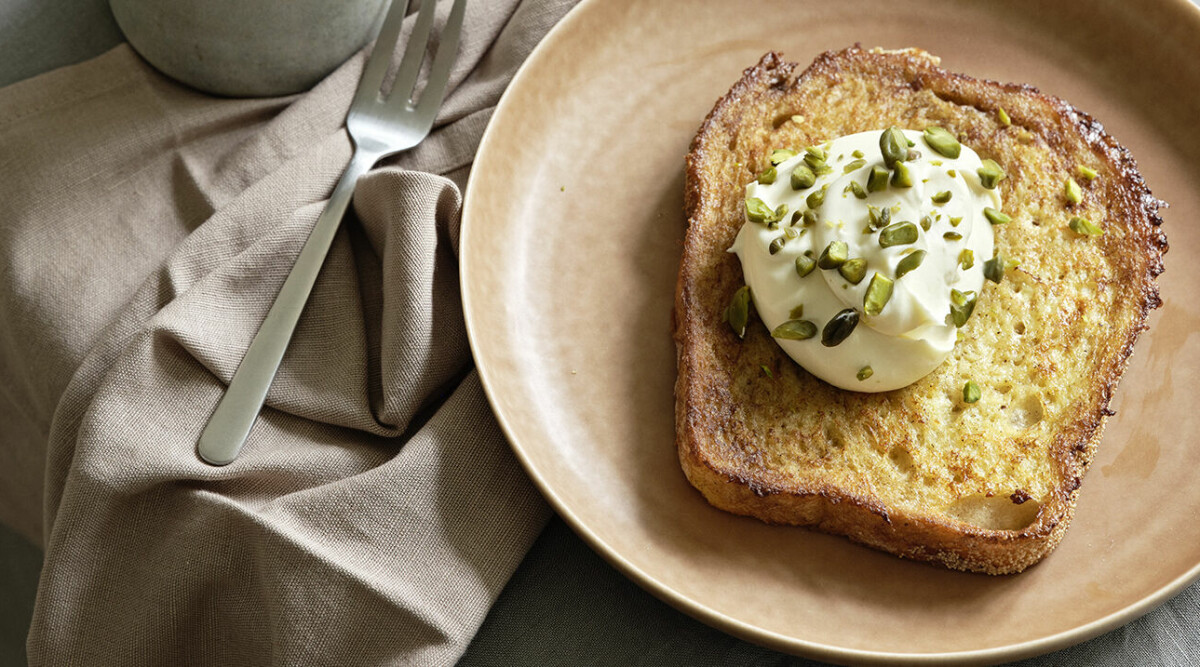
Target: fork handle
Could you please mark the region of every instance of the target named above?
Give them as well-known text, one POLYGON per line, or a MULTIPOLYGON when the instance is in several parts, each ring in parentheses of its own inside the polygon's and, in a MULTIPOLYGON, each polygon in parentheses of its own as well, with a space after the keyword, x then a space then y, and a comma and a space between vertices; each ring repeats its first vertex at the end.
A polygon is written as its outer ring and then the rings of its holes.
POLYGON ((334 189, 272 305, 199 438, 197 450, 201 459, 212 465, 223 466, 233 461, 241 450, 259 413, 331 246, 354 191, 357 180, 381 157, 380 153, 356 149, 349 165, 334 189))

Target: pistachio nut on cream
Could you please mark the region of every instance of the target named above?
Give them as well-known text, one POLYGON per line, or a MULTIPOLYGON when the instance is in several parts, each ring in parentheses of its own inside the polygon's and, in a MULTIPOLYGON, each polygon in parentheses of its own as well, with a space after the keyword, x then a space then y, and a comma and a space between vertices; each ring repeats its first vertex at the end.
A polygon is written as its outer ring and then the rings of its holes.
POLYGON ((878 392, 905 387, 933 371, 952 353, 959 329, 970 316, 984 281, 984 264, 994 256, 993 225, 1007 221, 996 185, 1005 174, 993 160, 984 160, 944 129, 934 127, 919 131, 890 128, 841 137, 815 147, 775 150, 771 157, 773 166, 746 187, 745 222, 730 250, 738 255, 755 310, 782 349, 807 371, 833 385, 853 391, 878 392))

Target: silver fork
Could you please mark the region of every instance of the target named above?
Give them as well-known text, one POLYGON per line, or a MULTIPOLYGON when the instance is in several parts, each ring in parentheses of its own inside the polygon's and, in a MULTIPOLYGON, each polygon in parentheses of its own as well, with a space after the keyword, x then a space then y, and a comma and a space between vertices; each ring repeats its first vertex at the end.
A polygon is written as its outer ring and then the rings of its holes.
POLYGON ((385 99, 380 90, 394 50, 410 0, 393 0, 347 115, 346 125, 355 147, 353 157, 317 221, 279 293, 199 439, 198 454, 207 463, 220 466, 232 462, 240 452, 259 413, 351 198, 358 178, 382 158, 412 148, 427 136, 442 102, 459 41, 466 0, 454 1, 424 88, 418 100, 414 100, 416 80, 425 55, 437 0, 423 0, 389 96, 385 99))

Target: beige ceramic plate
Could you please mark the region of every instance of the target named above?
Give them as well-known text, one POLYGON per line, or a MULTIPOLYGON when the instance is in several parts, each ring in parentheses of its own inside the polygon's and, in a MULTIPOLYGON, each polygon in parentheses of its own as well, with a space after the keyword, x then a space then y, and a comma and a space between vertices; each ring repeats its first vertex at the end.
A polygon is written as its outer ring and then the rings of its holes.
POLYGON ((601 554, 646 589, 691 615, 733 634, 781 650, 838 662, 1000 661, 1041 653, 1082 641, 1143 614, 1200 576, 1200 449, 1195 389, 1200 383, 1200 310, 1196 308, 1194 258, 1200 257, 1200 93, 1200 13, 1185 2, 991 2, 830 0, 824 2, 588 0, 579 5, 540 45, 506 93, 480 149, 467 196, 461 255, 466 317, 476 359, 492 405, 520 460, 560 514, 601 554), (1165 304, 1136 348, 1099 453, 1085 481, 1073 526, 1054 555, 1022 575, 998 578, 950 572, 898 559, 803 529, 773 527, 713 510, 685 481, 676 461, 673 427, 674 352, 669 321, 682 234, 683 156, 696 129, 717 98, 768 49, 805 64, 821 52, 855 43, 892 48, 916 45, 942 57, 944 67, 979 77, 1030 83, 1093 114, 1132 151, 1155 194, 1171 203, 1165 226, 1172 248, 1161 284, 1165 304))

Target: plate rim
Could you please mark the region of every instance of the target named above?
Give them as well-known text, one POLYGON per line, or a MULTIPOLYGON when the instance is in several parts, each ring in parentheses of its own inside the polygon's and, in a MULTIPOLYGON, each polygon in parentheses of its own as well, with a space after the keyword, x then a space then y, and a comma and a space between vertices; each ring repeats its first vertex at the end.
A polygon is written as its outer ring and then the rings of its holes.
MULTIPOLYGON (((1200 579, 1200 562, 1150 594, 1121 609, 1087 623, 1041 638, 989 648, 944 652, 902 653, 842 647, 793 637, 747 623, 709 607, 678 592, 628 560, 593 531, 552 488, 518 441, 508 415, 497 409, 495 379, 489 367, 479 363, 478 342, 479 333, 471 296, 471 265, 463 260, 472 244, 471 224, 477 199, 475 169, 494 141, 497 124, 508 116, 513 96, 530 76, 531 64, 546 58, 581 15, 603 0, 581 0, 564 15, 530 51, 501 95, 480 140, 464 192, 459 237, 459 287, 469 347, 489 406, 520 465, 552 508, 593 551, 639 587, 679 611, 714 628, 744 640, 781 652, 826 661, 849 661, 857 664, 922 665, 947 663, 986 664, 1030 658, 1074 646, 1129 623, 1149 613, 1200 579)), ((1152 0, 1156 8, 1190 22, 1193 34, 1200 36, 1200 0, 1152 0)))

